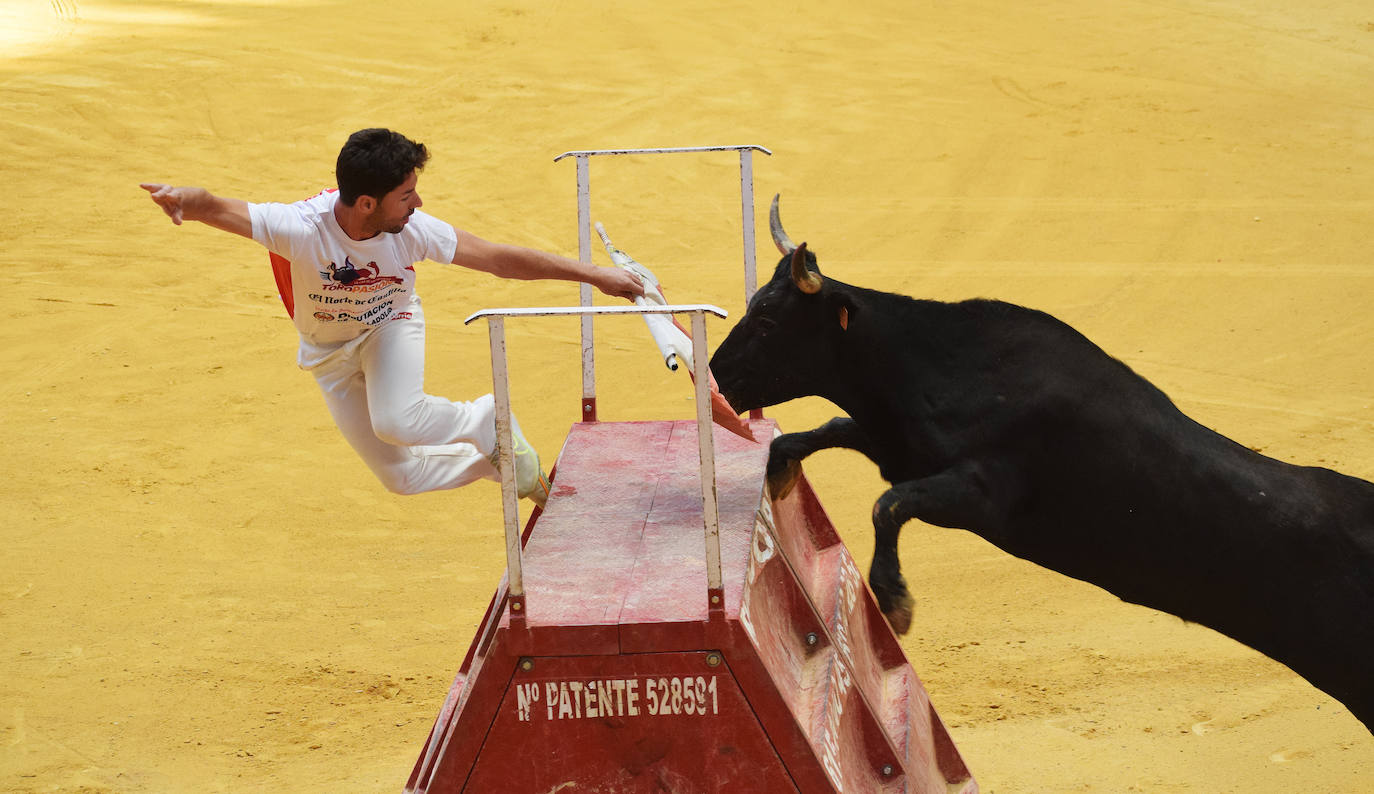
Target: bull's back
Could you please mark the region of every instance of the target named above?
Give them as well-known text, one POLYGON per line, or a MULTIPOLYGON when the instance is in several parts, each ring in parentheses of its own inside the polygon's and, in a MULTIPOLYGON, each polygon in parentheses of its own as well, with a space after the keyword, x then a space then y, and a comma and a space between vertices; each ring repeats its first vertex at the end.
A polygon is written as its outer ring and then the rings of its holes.
POLYGON ((1133 372, 1111 384, 1098 382, 1096 399, 1085 395, 1073 427, 1060 440, 1058 462, 1039 477, 1057 495, 1033 532, 1050 543, 1029 553, 1039 562, 1108 589, 1124 599, 1165 611, 1218 630, 1285 664, 1347 705, 1367 724, 1374 716, 1374 605, 1374 484, 1323 468, 1291 464, 1266 456, 1193 420, 1133 372))
POLYGON ((954 304, 905 303, 901 310, 912 312, 907 343, 919 347, 904 381, 916 385, 906 399, 926 425, 906 439, 914 465, 932 471, 970 458, 987 464, 990 471, 1010 471, 1018 481, 989 497, 1006 500, 1007 524, 981 533, 1008 552, 1107 589, 1126 600, 1159 609, 1218 630, 1287 665, 1347 705, 1368 725, 1374 716, 1374 550, 1374 484, 1325 469, 1291 464, 1261 454, 1185 416, 1166 394, 1065 323, 1041 312, 995 301, 968 301, 954 304), (921 459, 932 441, 942 460, 921 459))

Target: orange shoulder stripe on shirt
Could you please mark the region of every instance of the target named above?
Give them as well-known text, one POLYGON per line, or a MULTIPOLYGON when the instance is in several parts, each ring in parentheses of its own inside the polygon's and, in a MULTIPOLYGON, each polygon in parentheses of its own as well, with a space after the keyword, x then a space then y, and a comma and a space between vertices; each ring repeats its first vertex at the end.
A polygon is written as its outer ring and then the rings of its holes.
POLYGON ((269 252, 270 261, 280 297, 290 318, 294 319, 294 300, 291 276, 291 262, 285 258, 275 253, 269 252))
MULTIPOLYGON (((278 289, 279 295, 290 318, 294 320, 294 299, 291 276, 291 262, 285 258, 275 253, 268 251, 274 276, 278 289)), ((337 192, 337 188, 327 188, 320 191, 316 196, 337 192)))

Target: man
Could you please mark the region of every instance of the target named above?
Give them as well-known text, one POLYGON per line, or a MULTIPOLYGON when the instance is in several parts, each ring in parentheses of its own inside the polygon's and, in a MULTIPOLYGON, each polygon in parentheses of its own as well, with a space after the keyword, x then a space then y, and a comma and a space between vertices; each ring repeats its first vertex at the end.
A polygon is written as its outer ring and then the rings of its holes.
MULTIPOLYGON (((511 279, 559 279, 589 283, 608 295, 631 300, 644 292, 640 277, 618 267, 597 267, 527 248, 488 242, 422 212, 416 178, 430 156, 425 146, 387 129, 365 129, 351 135, 339 153, 336 169, 338 188, 292 204, 256 203, 217 196, 202 188, 149 183, 140 185, 176 224, 193 220, 252 239, 268 248, 281 297, 300 335, 299 365, 314 374, 333 418, 348 441, 389 491, 408 494, 458 487, 482 478, 498 479, 494 398, 489 394, 471 402, 453 402, 423 392, 424 322, 412 264, 425 259, 450 263, 511 279)), ((536 454, 512 419, 518 494, 542 506, 550 489, 536 454)))

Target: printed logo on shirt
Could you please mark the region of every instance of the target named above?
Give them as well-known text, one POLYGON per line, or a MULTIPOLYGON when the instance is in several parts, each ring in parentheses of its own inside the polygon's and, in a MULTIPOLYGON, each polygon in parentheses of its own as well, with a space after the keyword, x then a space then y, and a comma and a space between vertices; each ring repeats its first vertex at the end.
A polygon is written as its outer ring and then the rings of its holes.
POLYGON ((360 268, 354 265, 346 255, 344 266, 340 267, 332 261, 326 270, 318 272, 321 278, 326 283, 324 288, 328 290, 373 291, 384 288, 388 285, 404 283, 400 277, 385 277, 380 275, 380 271, 375 260, 360 268))

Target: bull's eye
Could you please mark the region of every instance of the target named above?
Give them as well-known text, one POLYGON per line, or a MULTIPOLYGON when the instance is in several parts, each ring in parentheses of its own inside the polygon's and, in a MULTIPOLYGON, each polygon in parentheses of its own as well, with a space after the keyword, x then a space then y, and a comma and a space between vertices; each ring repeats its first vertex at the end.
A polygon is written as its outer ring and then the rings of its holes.
POLYGON ((773 318, 766 316, 759 316, 756 321, 757 330, 760 336, 765 336, 771 331, 777 327, 777 323, 773 318))

